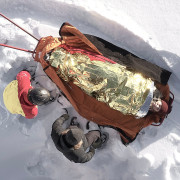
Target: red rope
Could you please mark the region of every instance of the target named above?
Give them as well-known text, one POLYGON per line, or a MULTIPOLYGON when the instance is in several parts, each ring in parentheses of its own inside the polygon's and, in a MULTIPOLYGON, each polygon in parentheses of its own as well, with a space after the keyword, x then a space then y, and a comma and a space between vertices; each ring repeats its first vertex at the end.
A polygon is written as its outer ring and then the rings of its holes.
POLYGON ((25 32, 38 41, 40 40, 38 39, 34 36, 25 30, 14 22, 2 14, 0 12, 0 16, 4 17, 6 19, 19 28, 25 32))
POLYGON ((34 51, 27 50, 25 49, 19 48, 12 46, 4 44, 1 44, 0 42, 0 46, 2 46, 14 49, 23 51, 31 53, 34 53, 34 51))

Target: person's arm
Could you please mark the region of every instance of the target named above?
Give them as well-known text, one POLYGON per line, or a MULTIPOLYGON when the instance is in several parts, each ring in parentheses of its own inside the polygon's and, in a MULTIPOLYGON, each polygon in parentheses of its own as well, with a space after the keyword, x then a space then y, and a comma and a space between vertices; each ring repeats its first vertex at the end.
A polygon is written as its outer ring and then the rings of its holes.
POLYGON ((31 77, 30 73, 26 71, 22 71, 18 73, 16 77, 16 78, 18 82, 18 92, 22 92, 20 91, 23 90, 25 88, 31 88, 32 87, 31 84, 31 80, 30 82, 31 77))
POLYGON ((59 136, 64 130, 62 127, 63 123, 69 118, 69 115, 67 114, 65 114, 63 115, 57 119, 56 120, 53 124, 52 127, 52 131, 55 131, 59 136))
POLYGON ((32 109, 31 113, 27 113, 29 114, 25 113, 25 117, 28 119, 32 119, 36 117, 38 113, 38 107, 36 106, 32 109))
POLYGON ((52 126, 51 137, 57 149, 59 149, 59 145, 58 140, 59 142, 59 136, 60 138, 61 134, 64 130, 62 127, 63 124, 65 120, 67 120, 69 118, 68 114, 65 114, 63 115, 57 119, 56 120, 53 124, 52 126))
POLYGON ((85 151, 83 155, 81 153, 81 159, 80 157, 79 163, 83 163, 87 162, 91 160, 95 153, 95 149, 92 147, 90 147, 89 152, 85 153, 85 151))

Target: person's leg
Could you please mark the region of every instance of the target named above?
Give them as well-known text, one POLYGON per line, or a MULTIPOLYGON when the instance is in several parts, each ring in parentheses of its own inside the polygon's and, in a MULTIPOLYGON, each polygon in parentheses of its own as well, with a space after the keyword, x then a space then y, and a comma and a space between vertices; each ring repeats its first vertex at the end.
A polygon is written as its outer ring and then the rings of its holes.
POLYGON ((91 146, 93 142, 95 142, 98 138, 99 140, 101 133, 100 135, 100 131, 95 131, 97 130, 93 131, 90 131, 87 133, 85 135, 86 138, 89 146, 91 146))

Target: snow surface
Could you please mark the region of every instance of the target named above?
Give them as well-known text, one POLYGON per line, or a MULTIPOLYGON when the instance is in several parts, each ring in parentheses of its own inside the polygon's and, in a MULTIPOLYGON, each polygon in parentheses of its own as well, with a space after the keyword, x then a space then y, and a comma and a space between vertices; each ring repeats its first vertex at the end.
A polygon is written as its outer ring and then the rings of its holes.
MULTIPOLYGON (((92 160, 84 164, 76 164, 69 161, 55 148, 50 136, 52 123, 65 111, 58 107, 56 103, 40 108, 38 116, 32 120, 28 120, 18 115, 12 115, 6 109, 3 102, 3 91, 7 84, 14 79, 16 75, 23 67, 28 62, 33 60, 31 54, 24 52, 2 47, 0 47, 0 53, 1 57, 0 64, 0 156, 0 180, 93 180, 180 180, 180 98, 179 94, 180 90, 180 48, 179 44, 180 40, 180 1, 176 0, 98 0, 98 1, 86 0, 0 0, 0 12, 10 18, 38 38, 51 35, 58 36, 59 28, 63 22, 68 22, 78 28, 81 32, 96 35, 130 51, 135 54, 172 72, 169 82, 170 87, 175 96, 174 106, 172 112, 160 127, 156 127, 150 126, 142 130, 135 141, 126 148, 121 142, 118 133, 111 129, 106 129, 110 134, 110 138, 105 148, 101 150, 97 150, 95 155, 92 160)), ((31 50, 35 48, 37 41, 16 27, 5 19, 0 16, 0 43, 11 45, 31 50)), ((80 121, 85 122, 85 119, 77 115, 73 108, 69 108, 70 113, 79 117, 80 121)))

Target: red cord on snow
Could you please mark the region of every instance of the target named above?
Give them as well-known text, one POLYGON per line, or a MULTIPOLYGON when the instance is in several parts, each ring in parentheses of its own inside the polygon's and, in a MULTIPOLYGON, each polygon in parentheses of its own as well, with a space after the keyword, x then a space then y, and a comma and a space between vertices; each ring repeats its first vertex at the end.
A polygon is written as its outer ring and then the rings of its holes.
MULTIPOLYGON (((37 38, 25 30, 14 22, 1 13, 0 12, 0 16, 1 16, 12 23, 13 24, 19 28, 32 37, 38 41, 39 41, 37 38)), ((15 49, 18 50, 19 50, 32 53, 34 54, 36 52, 28 50, 16 47, 4 44, 1 44, 0 42, 0 46, 2 46, 15 49)))
POLYGON ((34 51, 27 50, 25 49, 19 48, 12 46, 4 44, 1 44, 0 42, 0 46, 2 46, 14 49, 23 51, 27 52, 34 53, 34 51))
POLYGON ((1 13, 0 12, 0 16, 1 16, 6 19, 19 28, 25 32, 38 41, 40 40, 25 30, 14 22, 1 13))

